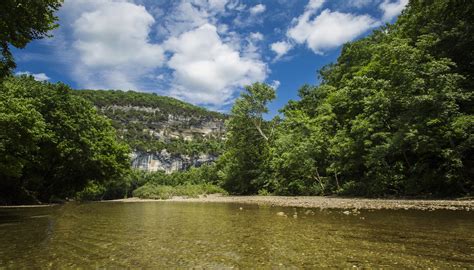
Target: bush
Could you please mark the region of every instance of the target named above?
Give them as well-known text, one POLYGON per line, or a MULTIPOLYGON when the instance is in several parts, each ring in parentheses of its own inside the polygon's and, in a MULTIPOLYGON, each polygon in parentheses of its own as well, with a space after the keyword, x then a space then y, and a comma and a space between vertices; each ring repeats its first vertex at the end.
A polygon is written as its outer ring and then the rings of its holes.
POLYGON ((262 188, 264 189, 261 189, 258 191, 258 195, 261 196, 269 196, 273 195, 272 193, 267 190, 268 189, 262 188))
POLYGON ((90 181, 83 190, 77 193, 76 194, 76 199, 82 201, 88 201, 101 200, 106 190, 104 186, 93 181, 90 181))
POLYGON ((226 191, 219 187, 211 184, 191 184, 174 186, 164 185, 157 185, 152 183, 148 183, 133 191, 133 196, 145 199, 168 199, 174 196, 182 196, 194 198, 198 197, 200 195, 204 195, 208 194, 219 193, 226 194, 226 191))
POLYGON ((345 183, 344 183, 338 191, 337 189, 337 194, 340 195, 349 195, 362 196, 366 195, 366 188, 362 183, 353 181, 349 181, 345 183))

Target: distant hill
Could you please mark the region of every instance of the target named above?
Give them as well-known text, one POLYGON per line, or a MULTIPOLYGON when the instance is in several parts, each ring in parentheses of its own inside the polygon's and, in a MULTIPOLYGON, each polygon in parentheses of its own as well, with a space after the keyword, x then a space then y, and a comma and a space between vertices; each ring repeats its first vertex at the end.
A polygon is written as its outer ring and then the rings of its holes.
POLYGON ((73 93, 92 102, 99 112, 111 119, 119 137, 130 145, 133 151, 134 162, 132 166, 150 171, 163 170, 168 172, 187 169, 191 166, 195 166, 212 161, 222 152, 224 133, 224 122, 226 115, 184 102, 170 97, 162 96, 152 93, 143 93, 131 91, 111 90, 77 90, 73 93))

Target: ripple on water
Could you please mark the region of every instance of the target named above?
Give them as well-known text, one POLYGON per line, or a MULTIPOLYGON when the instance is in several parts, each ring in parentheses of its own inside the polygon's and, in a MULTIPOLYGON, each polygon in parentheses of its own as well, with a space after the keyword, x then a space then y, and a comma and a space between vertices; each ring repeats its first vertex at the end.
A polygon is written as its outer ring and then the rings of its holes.
MULTIPOLYGON (((177 267, 228 268, 232 267, 251 268, 313 268, 317 267, 338 268, 365 267, 370 268, 440 268, 471 267, 474 263, 472 252, 474 241, 471 231, 474 226, 474 213, 458 211, 437 211, 429 212, 406 210, 350 211, 347 215, 340 211, 256 206, 252 205, 148 202, 144 203, 106 203, 70 204, 46 209, 8 210, 9 219, 0 220, 0 267, 27 268, 47 267, 54 268, 150 268, 177 267)), ((0 217, 7 215, 0 210, 0 217)))

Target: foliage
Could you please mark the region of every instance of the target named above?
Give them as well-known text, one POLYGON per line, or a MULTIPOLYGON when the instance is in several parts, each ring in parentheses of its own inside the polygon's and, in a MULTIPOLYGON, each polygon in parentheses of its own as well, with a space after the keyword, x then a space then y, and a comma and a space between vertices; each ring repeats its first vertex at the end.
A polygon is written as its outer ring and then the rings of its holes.
POLYGON ((0 88, 0 180, 2 199, 9 201, 26 200, 47 202, 53 197, 64 198, 74 196, 75 192, 82 190, 87 183, 94 180, 98 183, 104 183, 113 179, 119 179, 129 171, 129 148, 125 145, 117 142, 115 131, 108 120, 98 114, 89 102, 71 94, 71 89, 62 84, 53 84, 37 82, 31 77, 8 78, 1 83, 0 88))
POLYGON ((209 121, 221 122, 225 119, 225 115, 183 102, 173 98, 149 93, 140 93, 131 91, 107 90, 80 90, 73 93, 89 100, 98 108, 100 113, 111 119, 120 139, 125 142, 134 150, 144 152, 159 152, 165 149, 171 154, 190 155, 197 155, 202 153, 214 155, 220 155, 223 150, 223 134, 218 130, 203 137, 201 133, 188 133, 192 128, 209 121))
POLYGON ((91 101, 97 108, 107 108, 113 106, 127 106, 134 107, 132 106, 151 108, 159 108, 159 110, 154 113, 167 118, 169 114, 187 116, 196 116, 222 118, 223 114, 216 112, 207 110, 201 107, 190 104, 171 97, 161 96, 154 93, 143 93, 132 91, 110 90, 79 90, 73 93, 91 101))
POLYGON ((196 198, 200 195, 213 194, 217 193, 226 194, 226 191, 218 186, 210 184, 191 184, 172 186, 163 185, 159 185, 151 183, 148 183, 143 186, 135 190, 133 193, 134 196, 145 199, 168 199, 174 196, 183 196, 192 198, 196 198))
POLYGON ((291 101, 281 110, 284 118, 265 123, 261 120, 269 95, 260 87, 252 86, 236 101, 227 125, 228 139, 225 152, 220 160, 222 184, 228 191, 241 194, 254 193, 262 189, 284 195, 319 195, 332 193, 369 196, 399 195, 458 196, 472 193, 474 183, 473 138, 473 53, 474 41, 472 36, 474 5, 471 1, 454 1, 415 0, 410 2, 397 23, 383 27, 365 38, 345 45, 337 62, 322 69, 320 86, 304 86, 299 90, 300 101, 291 101), (260 121, 263 125, 262 132, 255 128, 260 121), (276 124, 275 133, 269 130, 276 124), (268 132, 273 135, 265 139, 268 132))
POLYGON ((106 192, 106 188, 101 184, 94 182, 96 181, 91 181, 87 183, 87 184, 84 188, 84 189, 77 193, 75 197, 79 200, 82 201, 90 201, 99 200, 103 199, 104 193, 106 192))
POLYGON ((224 190, 218 186, 219 180, 217 176, 217 164, 207 164, 197 168, 193 167, 186 171, 179 171, 168 174, 161 171, 153 172, 149 172, 137 170, 132 171, 126 178, 127 186, 128 191, 134 190, 126 195, 128 196, 134 196, 142 198, 159 199, 165 199, 174 196, 181 196, 196 197, 199 195, 218 193, 227 194, 224 190))
POLYGON ((200 184, 204 183, 209 184, 218 184, 219 180, 217 176, 217 168, 216 164, 205 164, 197 168, 193 167, 185 171, 178 171, 168 174, 162 171, 152 172, 148 172, 139 170, 135 170, 130 174, 129 179, 131 189, 134 189, 147 183, 151 183, 157 185, 165 185, 174 186, 188 184, 200 184))
POLYGON ((272 124, 263 120, 263 113, 267 112, 266 106, 275 96, 275 91, 270 86, 260 83, 256 83, 246 88, 246 91, 237 99, 233 107, 229 118, 226 124, 227 138, 225 148, 225 153, 220 157, 219 164, 220 162, 219 175, 222 180, 222 186, 231 193, 244 194, 253 194, 262 188, 268 188, 267 176, 264 174, 269 148, 270 142, 272 139, 272 124))
POLYGON ((0 62, 0 79, 6 77, 16 66, 12 53, 10 52, 9 45, 19 48, 24 48, 28 43, 34 39, 40 39, 44 37, 49 37, 48 32, 58 26, 55 22, 57 18, 54 14, 59 8, 63 1, 61 0, 2 0, 0 3, 0 49, 1 53, 0 62))

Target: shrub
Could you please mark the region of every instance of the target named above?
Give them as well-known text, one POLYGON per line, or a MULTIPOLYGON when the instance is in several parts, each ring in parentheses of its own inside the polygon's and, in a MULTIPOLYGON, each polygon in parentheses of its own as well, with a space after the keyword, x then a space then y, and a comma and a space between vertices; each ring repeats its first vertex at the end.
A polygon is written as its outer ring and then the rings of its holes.
POLYGON ((106 190, 106 189, 103 185, 99 184, 94 181, 90 181, 83 190, 77 193, 76 194, 76 199, 82 201, 88 201, 101 200, 106 190))
POLYGON ((145 199, 168 199, 174 196, 182 196, 195 198, 201 195, 211 194, 215 193, 219 193, 226 194, 226 191, 219 187, 211 184, 191 184, 174 186, 164 185, 157 185, 152 183, 148 183, 133 191, 133 196, 145 199))

